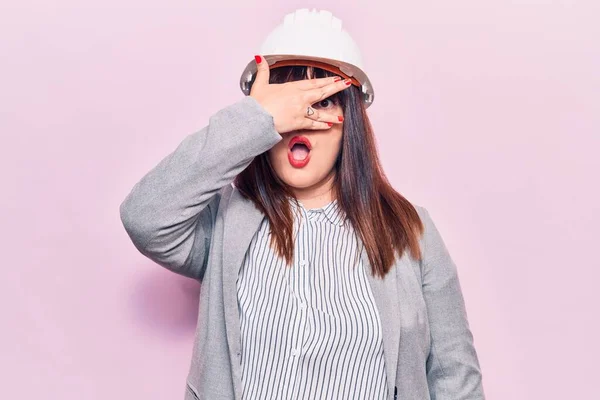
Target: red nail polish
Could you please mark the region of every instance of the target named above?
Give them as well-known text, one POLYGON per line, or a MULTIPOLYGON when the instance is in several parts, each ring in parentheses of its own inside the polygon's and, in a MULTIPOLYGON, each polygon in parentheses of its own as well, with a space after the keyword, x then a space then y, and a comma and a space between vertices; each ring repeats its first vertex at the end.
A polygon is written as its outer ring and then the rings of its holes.
POLYGON ((327 122, 327 123, 330 127, 333 126, 333 123, 327 122))
POLYGON ((351 80, 349 79, 347 79, 344 81, 347 86, 349 86, 351 84, 351 80))
POLYGON ((338 116, 338 119, 341 123, 344 119, 343 116, 338 116))
POLYGON ((338 82, 338 81, 342 80, 342 78, 338 76, 336 78, 335 76, 334 82, 338 82))
POLYGON ((261 57, 259 55, 255 55, 255 60, 257 64, 260 64, 261 62, 261 57))

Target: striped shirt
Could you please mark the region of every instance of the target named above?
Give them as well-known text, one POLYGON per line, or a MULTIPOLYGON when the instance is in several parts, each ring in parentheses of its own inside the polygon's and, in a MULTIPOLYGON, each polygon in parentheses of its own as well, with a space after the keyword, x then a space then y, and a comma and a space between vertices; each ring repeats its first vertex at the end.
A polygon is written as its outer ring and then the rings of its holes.
POLYGON ((341 207, 334 200, 322 208, 308 209, 291 201, 294 218, 295 253, 293 266, 286 267, 283 259, 279 258, 270 247, 269 220, 265 217, 253 238, 240 269, 237 281, 238 306, 240 317, 243 396, 244 400, 265 399, 385 399, 387 395, 387 384, 380 319, 360 256, 359 242, 341 207))

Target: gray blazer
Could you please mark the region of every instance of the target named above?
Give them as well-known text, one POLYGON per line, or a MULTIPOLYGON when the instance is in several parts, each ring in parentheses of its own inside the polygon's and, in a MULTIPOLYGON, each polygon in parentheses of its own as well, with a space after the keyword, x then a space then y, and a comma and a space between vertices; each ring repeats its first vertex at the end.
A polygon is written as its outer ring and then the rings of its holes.
MULTIPOLYGON (((246 251, 264 215, 232 185, 233 179, 248 166, 254 157, 268 150, 283 138, 275 129, 272 116, 253 98, 248 96, 210 116, 209 125, 185 137, 178 147, 151 170, 135 185, 119 207, 121 220, 134 245, 142 254, 168 270, 202 281, 198 321, 184 399, 220 400, 241 399, 240 333, 236 291, 236 279, 246 251)), ((456 268, 426 208, 415 206, 426 228, 421 240, 424 258, 420 263, 406 253, 398 259, 392 271, 383 279, 372 276, 368 257, 363 251, 362 258, 381 319, 384 336, 384 350, 390 400, 449 400, 484 399, 481 371, 467 317, 456 268)))

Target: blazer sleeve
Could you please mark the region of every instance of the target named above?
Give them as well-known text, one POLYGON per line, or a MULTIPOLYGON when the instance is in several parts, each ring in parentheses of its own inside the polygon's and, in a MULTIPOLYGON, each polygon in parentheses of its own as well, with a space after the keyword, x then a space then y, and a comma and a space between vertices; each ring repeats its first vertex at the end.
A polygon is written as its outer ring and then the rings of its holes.
POLYGON ((160 265, 176 273, 202 281, 207 262, 214 223, 221 196, 238 174, 245 169, 256 156, 268 150, 281 140, 282 136, 275 130, 273 118, 253 97, 247 96, 241 100, 219 111, 210 117, 208 125, 184 138, 177 148, 163 159, 137 182, 120 205, 120 217, 125 229, 136 248, 145 256, 160 265))
POLYGON ((431 400, 485 400, 482 382, 482 375, 477 354, 474 345, 474 338, 470 330, 465 306, 456 267, 436 226, 426 209, 419 206, 418 211, 425 227, 422 242, 423 257, 421 261, 422 289, 427 309, 431 335, 430 353, 426 362, 426 372, 431 400))

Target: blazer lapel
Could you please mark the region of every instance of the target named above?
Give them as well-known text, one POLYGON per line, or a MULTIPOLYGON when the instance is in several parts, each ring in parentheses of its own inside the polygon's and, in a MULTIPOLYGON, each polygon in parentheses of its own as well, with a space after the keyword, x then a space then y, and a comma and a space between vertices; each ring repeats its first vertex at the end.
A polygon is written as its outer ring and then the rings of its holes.
POLYGON ((240 320, 237 299, 237 289, 236 280, 246 252, 254 235, 259 227, 264 215, 251 201, 243 197, 235 187, 230 197, 224 218, 223 249, 223 295, 227 340, 230 351, 231 362, 233 370, 235 393, 239 393, 241 381, 238 383, 240 364, 240 360, 237 354, 240 350, 240 320))
POLYGON ((361 257, 375 301, 379 313, 382 326, 384 354, 386 367, 388 386, 390 393, 394 393, 401 329, 401 325, 399 301, 397 286, 397 278, 394 268, 399 268, 395 264, 387 275, 386 273, 385 280, 372 275, 371 266, 366 252, 363 245, 361 257))

